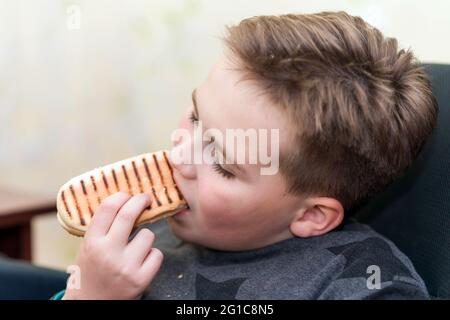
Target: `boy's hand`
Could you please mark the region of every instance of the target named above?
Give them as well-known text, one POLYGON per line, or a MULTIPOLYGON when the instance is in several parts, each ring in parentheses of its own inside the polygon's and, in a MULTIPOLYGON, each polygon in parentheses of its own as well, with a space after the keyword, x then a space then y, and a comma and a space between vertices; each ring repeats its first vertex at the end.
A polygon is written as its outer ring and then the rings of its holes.
POLYGON ((128 244, 128 239, 133 228, 135 221, 144 209, 150 205, 151 199, 149 195, 142 194, 132 197, 126 193, 120 192, 110 196, 102 201, 93 217, 82 244, 77 259, 81 278, 80 289, 67 288, 63 299, 134 299, 139 298, 156 274, 160 267, 163 259, 161 251, 151 247, 155 236, 149 229, 142 229, 128 244))

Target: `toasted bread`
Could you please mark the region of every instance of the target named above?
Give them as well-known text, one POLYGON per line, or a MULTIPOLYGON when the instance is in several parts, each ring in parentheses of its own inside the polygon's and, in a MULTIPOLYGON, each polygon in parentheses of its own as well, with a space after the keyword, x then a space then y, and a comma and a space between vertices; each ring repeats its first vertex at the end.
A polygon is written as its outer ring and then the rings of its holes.
POLYGON ((173 170, 168 159, 168 151, 163 150, 153 153, 143 154, 107 165, 87 172, 71 179, 60 188, 57 197, 57 218, 61 225, 70 233, 77 236, 83 236, 87 229, 92 218, 101 202, 110 195, 120 191, 124 191, 132 195, 143 193, 149 193, 153 199, 151 205, 143 211, 136 221, 135 227, 148 223, 151 223, 174 214, 187 207, 187 203, 184 199, 173 178, 173 170))

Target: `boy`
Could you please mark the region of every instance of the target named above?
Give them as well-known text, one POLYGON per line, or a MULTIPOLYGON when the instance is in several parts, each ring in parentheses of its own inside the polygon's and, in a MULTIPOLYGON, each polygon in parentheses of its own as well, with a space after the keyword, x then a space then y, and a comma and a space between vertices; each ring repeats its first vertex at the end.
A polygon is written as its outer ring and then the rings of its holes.
MULTIPOLYGON (((174 177, 190 208, 153 227, 153 232, 143 228, 128 242, 134 221, 151 200, 148 195, 131 196, 119 192, 104 200, 93 218, 77 259, 81 272, 81 289, 67 288, 64 299, 317 299, 428 298, 426 287, 407 258, 392 243, 364 225, 348 222, 349 214, 402 175, 418 154, 435 125, 437 110, 428 79, 411 52, 397 49, 396 39, 387 38, 360 18, 341 12, 325 12, 316 14, 254 17, 228 29, 225 54, 214 67, 206 80, 193 93, 193 102, 179 127, 193 133, 196 122, 223 133, 228 129, 279 130, 279 172, 271 175, 261 175, 262 164, 222 163, 174 163, 174 177), (164 255, 152 245, 155 238, 164 255)), ((203 147, 211 146, 222 154, 232 153, 212 137, 203 147)), ((177 148, 191 149, 193 142, 183 139, 175 144, 177 148)))

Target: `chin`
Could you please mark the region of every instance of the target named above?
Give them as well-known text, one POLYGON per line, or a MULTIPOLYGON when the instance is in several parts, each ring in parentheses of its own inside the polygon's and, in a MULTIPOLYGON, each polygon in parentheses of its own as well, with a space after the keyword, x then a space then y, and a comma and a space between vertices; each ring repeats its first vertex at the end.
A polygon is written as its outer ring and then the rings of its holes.
POLYGON ((191 226, 183 225, 172 217, 168 219, 169 226, 174 235, 181 240, 198 245, 212 249, 221 250, 220 245, 214 245, 216 244, 209 241, 205 241, 205 239, 201 239, 193 233, 193 229, 191 226))

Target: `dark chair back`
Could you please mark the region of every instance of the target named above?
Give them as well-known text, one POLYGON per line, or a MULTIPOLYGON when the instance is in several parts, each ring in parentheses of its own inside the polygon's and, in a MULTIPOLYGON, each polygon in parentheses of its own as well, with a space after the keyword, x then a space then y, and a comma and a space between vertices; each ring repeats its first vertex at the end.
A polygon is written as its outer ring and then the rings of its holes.
POLYGON ((437 99, 439 108, 438 124, 436 129, 417 159, 409 169, 404 177, 393 184, 384 192, 375 198, 357 214, 357 220, 368 223, 376 230, 389 238, 410 258, 418 272, 424 280, 431 295, 437 298, 450 298, 450 65, 428 64, 424 66, 431 78, 434 93, 437 99))

